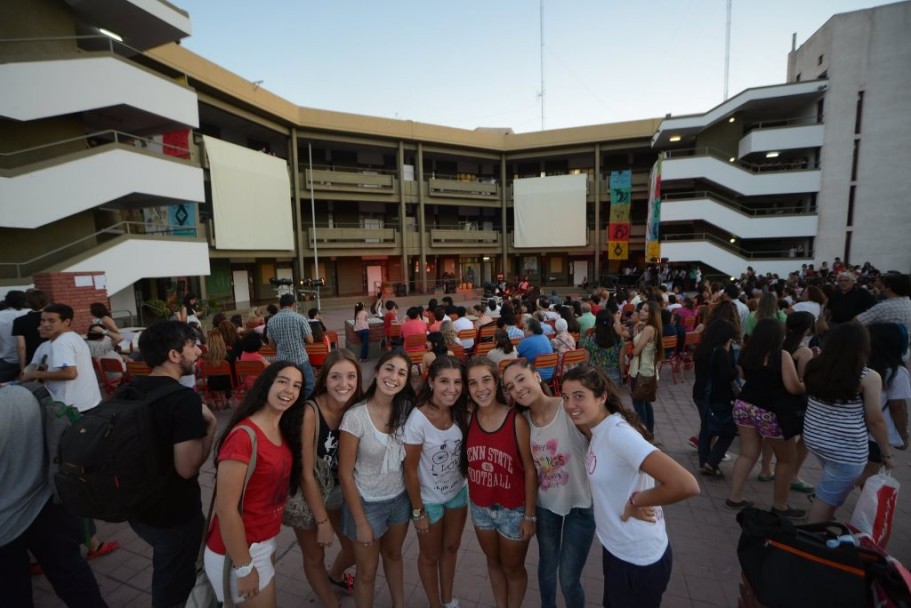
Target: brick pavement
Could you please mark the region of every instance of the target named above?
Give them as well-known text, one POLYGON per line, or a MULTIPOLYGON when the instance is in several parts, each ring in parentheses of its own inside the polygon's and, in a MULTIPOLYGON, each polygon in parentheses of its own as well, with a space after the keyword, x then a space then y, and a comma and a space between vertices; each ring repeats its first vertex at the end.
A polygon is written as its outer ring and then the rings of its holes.
MULTIPOLYGON (((739 529, 732 512, 724 507, 728 484, 726 480, 710 479, 699 476, 702 495, 665 508, 668 531, 674 555, 673 573, 662 604, 668 608, 732 607, 737 605, 740 570, 736 554, 739 529)), ((128 525, 99 523, 100 538, 120 540, 122 548, 114 554, 91 562, 104 596, 112 608, 148 606, 150 601, 151 553, 147 545, 132 532, 128 525)), ((662 380, 655 405, 656 440, 669 455, 693 472, 697 467, 696 453, 686 442, 698 427, 698 418, 691 401, 692 372, 688 372, 685 382, 673 384, 668 377, 662 380)), ((469 521, 464 532, 456 579, 456 595, 464 608, 486 608, 494 605, 486 573, 486 564, 469 521)), ((283 528, 278 540, 276 571, 279 607, 319 605, 304 577, 300 550, 290 529, 283 528)), ((895 518, 895 526, 889 547, 893 555, 905 564, 911 563, 911 500, 907 490, 900 495, 895 518)), ((413 532, 409 532, 404 545, 406 597, 408 606, 426 606, 426 599, 417 574, 418 545, 413 532)), ((595 541, 582 577, 589 606, 600 605, 602 589, 600 545, 595 541)), ((771 505, 771 484, 756 481, 757 467, 746 486, 745 497, 767 507, 771 505)), ((35 603, 40 608, 63 606, 44 577, 34 577, 35 603)), ((528 556, 529 584, 524 606, 539 607, 536 576, 537 548, 533 540, 528 556)), ((907 487, 911 488, 911 454, 898 452, 898 463, 894 476, 907 487)), ((324 304, 324 319, 330 329, 341 328, 349 306, 335 310, 324 304)), ((214 472, 210 458, 200 478, 205 502, 211 495, 214 472)), ((819 467, 811 455, 804 467, 801 476, 811 484, 819 478, 819 467)), ((392 606, 383 580, 378 580, 376 605, 380 608, 392 606)), ((859 493, 854 492, 839 513, 846 518, 850 514, 859 493)), ((790 499, 795 506, 807 507, 804 494, 792 492, 790 499)), ((362 364, 366 383, 373 377, 373 362, 362 364)), ((733 460, 720 465, 726 476, 731 472, 733 460)), ((219 423, 226 424, 228 412, 218 412, 219 423)), ((413 297, 397 299, 410 304, 424 299, 413 297)), ((342 606, 354 606, 353 598, 342 598, 342 606)), ((740 445, 735 441, 730 451, 734 456, 740 445)), ((334 556, 330 550, 327 561, 334 556)))

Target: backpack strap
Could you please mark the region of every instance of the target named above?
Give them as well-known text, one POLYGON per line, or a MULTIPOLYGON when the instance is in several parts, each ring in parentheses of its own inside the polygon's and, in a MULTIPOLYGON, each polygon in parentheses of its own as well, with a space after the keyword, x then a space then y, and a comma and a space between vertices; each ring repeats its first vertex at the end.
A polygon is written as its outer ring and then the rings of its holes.
MULTIPOLYGON (((256 467, 257 453, 257 440, 255 431, 247 425, 240 425, 231 430, 232 433, 239 429, 244 430, 248 435, 251 441, 251 454, 247 469, 241 494, 238 505, 238 509, 242 516, 244 497, 248 483, 256 467)), ((226 549, 223 571, 224 599, 223 608, 233 608, 235 605, 231 594, 230 581, 231 570, 233 563, 226 549)), ((213 505, 214 503, 214 492, 213 494, 213 505)))

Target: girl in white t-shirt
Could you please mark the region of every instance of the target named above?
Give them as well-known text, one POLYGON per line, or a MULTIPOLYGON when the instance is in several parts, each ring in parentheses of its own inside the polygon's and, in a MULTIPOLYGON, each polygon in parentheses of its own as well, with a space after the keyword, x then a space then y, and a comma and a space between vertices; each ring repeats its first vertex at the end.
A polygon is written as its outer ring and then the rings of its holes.
POLYGON ((411 413, 405 426, 405 482, 411 505, 411 516, 419 541, 418 572, 431 608, 456 608, 459 604, 453 597, 454 578, 459 546, 467 516, 468 495, 466 481, 467 464, 462 447, 467 428, 467 415, 462 366, 456 357, 441 355, 430 364, 427 379, 418 394, 417 406, 411 413))
POLYGON ((405 487, 402 463, 404 458, 403 427, 415 398, 410 383, 410 360, 402 351, 394 350, 382 355, 375 368, 375 378, 366 392, 364 400, 347 410, 340 425, 339 450, 339 478, 345 502, 343 506, 343 532, 352 540, 357 571, 354 586, 355 601, 358 606, 373 606, 376 574, 381 554, 383 559, 384 574, 394 606, 405 606, 402 548, 407 531, 410 507, 405 487))
POLYGON ((672 566, 672 556, 661 506, 677 502, 701 492, 696 479, 684 468, 645 439, 645 431, 634 414, 624 410, 617 388, 598 368, 578 366, 565 373, 562 388, 563 408, 575 424, 590 429, 592 436, 586 459, 586 468, 592 492, 597 536, 603 547, 604 605, 613 608, 658 608, 670 577, 672 566))

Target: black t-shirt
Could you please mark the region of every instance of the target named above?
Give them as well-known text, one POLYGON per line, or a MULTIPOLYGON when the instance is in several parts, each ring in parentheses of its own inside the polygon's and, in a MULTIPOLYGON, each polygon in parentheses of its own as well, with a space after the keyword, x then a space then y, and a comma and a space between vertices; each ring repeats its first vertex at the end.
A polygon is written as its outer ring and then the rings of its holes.
MULTIPOLYGON (((143 514, 135 518, 139 522, 155 527, 168 528, 186 523, 201 511, 200 489, 197 476, 186 480, 178 474, 174 466, 174 445, 186 441, 205 437, 207 428, 202 413, 202 400, 193 390, 186 388, 149 404, 152 422, 162 463, 169 472, 169 480, 159 500, 149 505, 143 514)), ((132 383, 133 387, 145 393, 177 381, 169 377, 159 376, 137 377, 132 383)))
POLYGON ((876 303, 875 298, 868 290, 861 288, 855 287, 846 293, 840 292, 834 293, 827 304, 831 314, 831 321, 834 323, 845 323, 850 321, 857 315, 872 307, 876 303))
POLYGON ((14 320, 12 327, 12 336, 23 336, 26 344, 26 364, 30 363, 38 346, 46 340, 39 335, 39 328, 41 317, 41 312, 36 311, 32 311, 14 320))

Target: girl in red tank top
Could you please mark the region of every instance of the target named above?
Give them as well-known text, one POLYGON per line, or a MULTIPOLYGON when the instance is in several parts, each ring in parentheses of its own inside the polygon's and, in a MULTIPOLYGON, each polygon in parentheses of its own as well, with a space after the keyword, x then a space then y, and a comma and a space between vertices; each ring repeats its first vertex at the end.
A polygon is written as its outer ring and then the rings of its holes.
POLYGON ((527 585, 527 572, 524 565, 529 542, 535 531, 535 518, 537 495, 537 475, 530 449, 528 420, 506 405, 496 365, 487 357, 473 357, 466 365, 467 386, 472 412, 467 437, 468 479, 472 518, 479 543, 487 558, 489 578, 497 607, 517 607, 522 605, 527 585))

